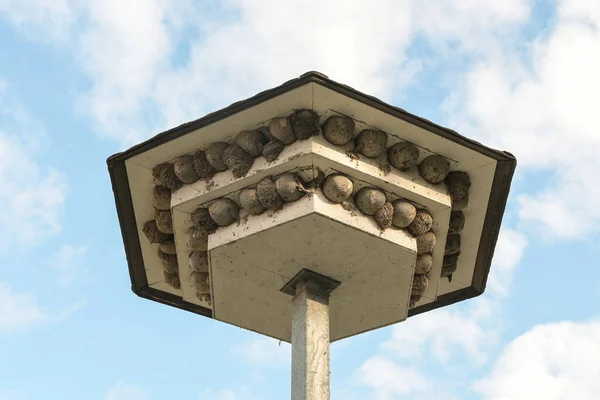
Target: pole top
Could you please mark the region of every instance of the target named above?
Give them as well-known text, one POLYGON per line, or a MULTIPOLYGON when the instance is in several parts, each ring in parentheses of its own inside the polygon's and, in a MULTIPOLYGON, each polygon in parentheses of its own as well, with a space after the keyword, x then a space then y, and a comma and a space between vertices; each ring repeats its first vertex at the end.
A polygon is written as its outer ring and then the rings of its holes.
POLYGON ((297 289, 300 284, 304 284, 323 295, 329 295, 339 286, 341 282, 305 268, 303 269, 288 282, 280 291, 291 296, 295 296, 297 292, 297 289))

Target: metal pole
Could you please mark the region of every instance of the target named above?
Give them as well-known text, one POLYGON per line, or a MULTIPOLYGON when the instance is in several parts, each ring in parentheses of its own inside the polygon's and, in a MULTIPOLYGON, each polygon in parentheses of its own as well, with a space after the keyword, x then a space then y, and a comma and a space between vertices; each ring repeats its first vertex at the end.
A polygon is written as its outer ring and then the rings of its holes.
POLYGON ((329 294, 320 288, 318 284, 314 282, 300 281, 296 287, 296 293, 292 301, 292 389, 291 400, 330 400, 330 366, 329 313, 329 294))

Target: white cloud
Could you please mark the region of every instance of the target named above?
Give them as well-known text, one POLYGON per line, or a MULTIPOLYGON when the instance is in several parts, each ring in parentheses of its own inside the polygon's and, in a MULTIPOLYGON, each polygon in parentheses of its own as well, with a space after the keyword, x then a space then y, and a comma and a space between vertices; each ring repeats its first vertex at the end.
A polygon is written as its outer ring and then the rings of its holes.
POLYGON ((172 44, 166 22, 168 2, 161 0, 143 0, 127 1, 111 0, 99 2, 90 2, 86 14, 89 20, 80 37, 78 58, 92 80, 93 84, 91 91, 85 95, 85 108, 101 131, 110 137, 132 143, 152 133, 139 129, 148 127, 145 110, 149 105, 146 101, 151 95, 161 64, 167 64, 172 44))
POLYGON ((0 282, 0 333, 16 329, 22 329, 30 327, 41 322, 45 321, 46 317, 40 308, 34 296, 28 293, 19 293, 14 291, 9 287, 0 282))
POLYGON ((513 151, 519 161, 521 170, 545 170, 555 175, 553 182, 538 189, 537 185, 528 194, 519 196, 521 228, 541 232, 547 235, 570 238, 585 237, 585 233, 599 233, 600 209, 595 205, 600 203, 600 187, 594 184, 598 179, 597 172, 600 168, 600 138, 596 124, 597 94, 600 90, 600 80, 597 73, 600 68, 600 15, 598 2, 581 0, 559 0, 557 4, 557 18, 555 24, 529 44, 524 51, 509 51, 500 56, 492 54, 473 68, 459 84, 466 86, 462 101, 457 101, 452 109, 457 120, 454 125, 463 126, 463 131, 478 136, 487 144, 513 151))
POLYGON ((88 246, 76 246, 65 244, 51 257, 51 265, 59 274, 59 282, 64 286, 68 285, 74 281, 81 272, 85 265, 85 257, 88 250, 88 246))
POLYGON ((450 307, 441 309, 415 317, 393 327, 391 338, 383 343, 382 347, 386 350, 392 350, 398 356, 408 359, 429 353, 435 361, 445 364, 449 364, 453 356, 459 354, 468 356, 467 360, 474 364, 479 364, 487 360, 486 350, 495 344, 501 327, 497 320, 500 313, 499 300, 508 293, 513 272, 520 261, 526 246, 526 241, 522 235, 512 230, 503 228, 500 233, 491 271, 489 293, 468 302, 464 308, 450 307))
POLYGON ((288 343, 278 341, 271 338, 262 337, 248 342, 235 345, 232 349, 233 353, 241 357, 244 361, 253 366, 272 367, 291 365, 291 349, 288 343))
POLYGON ((490 271, 487 284, 487 289, 497 295, 507 295, 512 281, 514 270, 518 265, 523 255, 528 243, 526 237, 521 233, 509 228, 502 228, 494 253, 493 266, 490 271))
POLYGON ((208 34, 191 46, 190 58, 187 64, 178 68, 170 68, 157 77, 153 99, 164 120, 164 127, 175 125, 289 79, 309 70, 318 70, 343 83, 385 98, 411 83, 421 67, 421 60, 406 58, 406 50, 417 36, 425 35, 435 43, 463 42, 463 36, 482 38, 493 27, 499 27, 522 19, 529 12, 525 2, 518 0, 504 2, 503 6, 480 6, 480 2, 459 0, 446 3, 445 12, 429 15, 438 8, 429 2, 378 0, 366 3, 358 1, 319 1, 289 2, 286 7, 278 7, 276 2, 269 0, 250 1, 227 1, 228 11, 237 16, 228 21, 211 22, 210 31, 204 26, 208 34))
POLYGON ((372 395, 368 397, 378 400, 389 400, 397 398, 396 396, 403 396, 423 391, 427 388, 427 383, 424 377, 413 369, 400 367, 396 364, 388 359, 379 357, 372 357, 363 364, 354 376, 357 381, 363 385, 373 390, 372 395))
POLYGON ((600 362, 600 321, 591 321, 583 323, 565 322, 536 326, 509 344, 493 368, 489 376, 475 384, 475 388, 486 400, 518 400, 523 399, 566 400, 570 399, 591 400, 600 398, 600 362))
POLYGON ((70 26, 75 21, 75 15, 69 0, 0 0, 0 17, 5 19, 25 32, 28 36, 43 40, 60 41, 65 40, 70 26))
POLYGON ((45 141, 45 134, 36 122, 18 104, 18 100, 8 96, 6 83, 0 82, 0 150, 0 207, 3 211, 0 215, 0 223, 3 228, 0 234, 0 256, 12 248, 36 245, 59 233, 61 228, 60 221, 61 213, 67 187, 63 175, 54 169, 42 167, 36 159, 45 141))
POLYGON ((105 396, 105 400, 145 400, 149 399, 147 393, 140 388, 126 383, 124 381, 120 381, 111 388, 105 396))
MULTIPOLYGON (((91 79, 92 87, 84 97, 84 109, 92 118, 99 132, 125 145, 130 145, 163 129, 203 115, 207 112, 253 94, 310 70, 319 70, 342 82, 384 98, 412 83, 421 66, 422 59, 407 59, 406 52, 415 38, 424 37, 442 54, 446 47, 463 51, 482 51, 496 46, 495 37, 505 37, 512 28, 527 18, 531 8, 530 0, 488 1, 454 0, 441 3, 431 0, 320 1, 316 0, 289 2, 283 7, 273 0, 230 0, 211 6, 195 2, 170 2, 163 0, 110 1, 82 3, 72 0, 63 0, 50 9, 46 0, 35 0, 39 5, 27 20, 25 12, 21 13, 25 22, 43 27, 37 9, 49 10, 42 15, 52 17, 49 30, 57 20, 74 32, 77 58, 91 79), (188 35, 181 35, 184 26, 188 35)), ((5 1, 5 11, 18 13, 24 6, 14 1, 5 1)))
POLYGON ((88 96, 91 112, 101 132, 128 145, 159 130, 203 115, 214 108, 223 106, 312 69, 320 69, 360 87, 368 87, 378 93, 391 91, 396 83, 409 80, 419 64, 407 65, 405 70, 399 69, 405 63, 404 48, 410 40, 411 23, 408 14, 397 11, 406 6, 405 2, 397 6, 390 1, 381 1, 380 10, 393 18, 381 20, 356 34, 356 27, 363 18, 375 19, 378 14, 375 8, 354 2, 299 2, 280 7, 271 1, 229 1, 224 5, 235 17, 218 22, 199 19, 204 36, 190 43, 189 60, 183 65, 175 65, 170 57, 176 42, 172 31, 168 29, 173 12, 162 2, 154 1, 146 5, 147 11, 136 19, 134 26, 141 30, 130 30, 128 19, 123 25, 128 29, 121 29, 119 15, 125 15, 124 2, 114 2, 111 9, 103 3, 91 10, 90 16, 103 15, 103 19, 88 29, 81 43, 82 58, 93 79, 93 87, 88 96), (316 3, 322 11, 314 13, 316 3))
MULTIPOLYGON (((439 45, 452 45, 453 51, 462 50, 471 54, 484 52, 488 53, 498 51, 506 39, 514 34, 512 28, 526 21, 530 14, 533 1, 527 0, 509 0, 500 2, 496 1, 458 0, 441 2, 437 0, 421 0, 413 2, 413 18, 418 29, 426 35, 434 46, 438 46, 437 51, 442 51, 447 49, 440 49, 439 45)), ((447 52, 444 56, 450 56, 447 52)))
POLYGON ((411 319, 392 328, 391 338, 382 344, 383 349, 393 351, 396 355, 406 359, 412 359, 431 354, 432 359, 438 362, 449 364, 452 356, 459 351, 468 356, 471 362, 480 363, 485 360, 484 348, 495 342, 496 338, 496 332, 487 326, 488 310, 483 317, 476 315, 479 310, 477 306, 482 303, 485 308, 491 306, 486 299, 482 298, 473 301, 465 311, 454 308, 440 309, 411 319))
POLYGON ((65 309, 61 311, 53 311, 49 310, 45 307, 40 306, 39 302, 34 293, 16 291, 4 283, 0 282, 0 333, 31 328, 43 324, 58 324, 85 307, 85 302, 81 301, 75 302, 65 309))
MULTIPOLYGON (((467 371, 480 366, 488 360, 490 351, 497 347, 502 327, 502 318, 501 301, 508 292, 514 270, 519 263, 526 246, 526 241, 522 235, 512 230, 504 228, 500 233, 492 268, 495 272, 490 278, 490 292, 468 302, 461 307, 448 307, 417 316, 393 327, 391 337, 380 345, 384 356, 368 358, 359 371, 369 371, 374 369, 373 365, 378 366, 384 365, 392 371, 397 367, 404 373, 427 377, 427 383, 418 394, 420 399, 452 398, 446 382, 439 382, 435 376, 430 376, 427 369, 435 365, 441 366, 445 374, 453 377, 450 386, 454 389, 467 371), (410 365, 410 370, 399 366, 391 358, 398 358, 403 364, 410 365), (456 368, 456 363, 460 363, 460 369, 456 368)), ((396 382, 406 382, 401 380, 388 379, 384 373, 378 381, 377 375, 373 372, 373 381, 361 380, 362 384, 372 389, 375 395, 393 398, 396 382)))

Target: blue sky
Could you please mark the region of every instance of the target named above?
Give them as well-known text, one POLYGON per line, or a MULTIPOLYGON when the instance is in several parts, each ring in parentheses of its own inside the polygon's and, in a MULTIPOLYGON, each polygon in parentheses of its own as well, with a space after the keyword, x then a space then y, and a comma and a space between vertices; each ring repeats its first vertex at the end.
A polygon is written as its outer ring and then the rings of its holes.
POLYGON ((146 0, 88 2, 83 0, 0 0, 0 224, 0 400, 58 399, 151 400, 174 398, 229 400, 279 399, 289 397, 289 346, 223 324, 137 298, 132 294, 105 161, 108 156, 165 129, 200 116, 313 69, 492 146, 514 152, 519 162, 486 293, 480 298, 332 345, 332 399, 367 399, 600 399, 600 285, 598 281, 600 218, 600 134, 596 121, 600 88, 600 3, 595 0, 499 1, 450 0, 292 1, 286 7, 269 0, 188 1, 146 0))

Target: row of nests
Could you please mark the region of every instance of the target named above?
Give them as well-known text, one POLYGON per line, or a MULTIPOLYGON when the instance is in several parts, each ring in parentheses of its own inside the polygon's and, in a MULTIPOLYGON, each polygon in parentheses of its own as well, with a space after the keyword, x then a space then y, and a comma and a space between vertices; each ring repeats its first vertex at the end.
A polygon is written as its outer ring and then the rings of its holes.
MULTIPOLYGON (((256 188, 247 188, 240 191, 237 202, 230 198, 223 198, 215 200, 206 207, 199 207, 191 215, 193 227, 189 229, 187 239, 188 247, 200 246, 207 236, 217 231, 219 227, 229 226, 242 218, 242 215, 258 215, 268 210, 276 211, 282 208, 284 203, 297 201, 306 193, 312 193, 314 182, 304 184, 297 174, 289 172, 276 178, 266 177, 257 184, 256 188)), ((363 187, 354 194, 353 198, 355 206, 360 212, 373 218, 382 230, 393 227, 405 230, 416 238, 418 252, 411 294, 411 304, 414 305, 421 297, 427 288, 433 261, 432 252, 436 243, 436 236, 432 230, 433 218, 426 209, 418 209, 411 203, 401 198, 389 203, 385 191, 374 187, 363 187)), ((345 209, 354 191, 354 183, 348 176, 334 172, 322 180, 321 189, 325 197, 330 201, 342 205, 345 209)), ((189 263, 193 270, 198 270, 193 265, 191 254, 189 263)), ((202 283, 204 275, 200 275, 202 283)))
MULTIPOLYGON (((159 164, 153 168, 153 175, 156 181, 169 190, 177 190, 185 184, 190 184, 200 180, 211 180, 217 172, 230 170, 236 179, 245 176, 253 164, 255 158, 262 156, 269 162, 274 161, 285 147, 299 140, 305 140, 321 132, 327 141, 337 146, 345 146, 354 140, 354 151, 368 158, 378 158, 387 152, 387 160, 391 166, 401 171, 408 171, 418 164, 420 149, 408 142, 398 142, 387 148, 389 134, 379 130, 365 129, 355 137, 355 122, 352 118, 335 115, 330 117, 319 127, 319 114, 311 110, 301 109, 295 111, 288 117, 273 118, 266 127, 240 132, 235 138, 234 143, 220 142, 213 143, 203 150, 198 150, 192 155, 184 155, 169 163, 159 164)), ((450 162, 445 158, 436 154, 425 157, 418 165, 419 171, 424 180, 432 184, 439 184, 445 181, 452 198, 454 211, 464 209, 468 202, 468 192, 471 181, 465 172, 450 172, 450 162)))
MULTIPOLYGON (((172 214, 170 208, 172 191, 167 188, 162 186, 155 186, 153 190, 153 202, 155 213, 155 219, 147 222, 143 227, 143 231, 150 243, 159 244, 158 252, 158 256, 161 261, 165 282, 170 286, 176 289, 180 289, 181 285, 178 262, 176 252, 176 248, 173 236, 173 229, 172 214)), ((204 250, 206 245, 206 236, 202 237, 198 236, 193 241, 188 243, 189 248, 193 251, 190 255, 190 266, 192 270, 191 278, 199 299, 211 303, 210 290, 207 289, 208 269, 207 256, 205 252, 195 250, 204 250), (203 262, 204 267, 198 267, 203 262)))
POLYGON ((161 262, 165 282, 170 286, 176 289, 180 289, 181 285, 176 251, 176 247, 173 236, 173 229, 172 216, 170 208, 171 198, 171 190, 162 186, 155 186, 153 190, 153 202, 155 213, 155 219, 147 222, 144 226, 143 231, 150 243, 159 243, 158 256, 161 262))
MULTIPOLYGON (((277 210, 282 208, 284 202, 294 202, 310 191, 295 173, 286 173, 273 180, 270 176, 261 180, 256 188, 247 188, 239 192, 238 201, 242 209, 233 199, 225 198, 214 200, 208 208, 200 207, 192 215, 193 227, 188 231, 187 244, 191 252, 189 258, 192 284, 200 298, 210 302, 210 292, 207 257, 205 249, 208 234, 215 232, 219 226, 229 226, 239 219, 241 214, 259 215, 268 209, 277 210)), ((417 238, 418 254, 411 296, 411 304, 416 303, 427 289, 428 281, 427 274, 431 271, 432 261, 431 252, 435 245, 435 235, 431 230, 433 219, 427 210, 419 210, 411 203, 400 199, 389 203, 383 190, 371 187, 364 187, 355 194, 354 201, 357 209, 366 215, 372 216, 382 229, 393 227, 404 229, 417 238)), ((170 208, 170 191, 159 186, 154 189, 153 200, 156 218, 146 223, 143 230, 150 242, 159 244, 158 255, 161 260, 166 283, 175 288, 180 289, 179 274, 170 208)), ((460 250, 460 233, 464 227, 465 219, 463 211, 453 211, 451 215, 441 276, 449 276, 455 271, 460 250)), ((322 191, 326 198, 334 203, 345 204, 355 190, 351 178, 335 172, 322 181, 322 191)))
MULTIPOLYGON (((239 132, 233 143, 217 142, 210 144, 206 149, 197 151, 192 155, 184 155, 169 163, 160 164, 153 168, 153 176, 159 185, 155 187, 154 196, 156 219, 147 223, 144 230, 152 243, 162 243, 153 237, 159 235, 161 240, 172 241, 172 236, 166 239, 156 232, 172 235, 172 223, 169 209, 171 191, 199 180, 210 180, 218 172, 230 170, 236 179, 245 176, 253 164, 255 158, 262 156, 269 162, 274 161, 285 147, 299 140, 305 140, 320 133, 331 143, 338 146, 345 146, 354 140, 354 151, 368 158, 378 158, 387 153, 387 160, 391 166, 401 171, 407 171, 416 166, 419 158, 419 148, 407 142, 397 143, 387 148, 388 136, 384 131, 369 129, 364 130, 354 137, 355 123, 353 119, 343 116, 330 116, 321 127, 318 114, 311 110, 302 109, 294 111, 289 117, 272 118, 267 127, 239 132)), ((240 193, 239 203, 248 214, 262 213, 265 209, 277 210, 282 207, 283 201, 294 201, 303 195, 303 186, 298 182, 297 177, 288 176, 283 178, 278 192, 276 180, 265 179, 254 189, 248 189, 240 193), (287 185, 287 191, 281 188, 287 185), (258 196, 262 193, 262 201, 258 196)), ((418 165, 420 175, 429 183, 438 184, 445 182, 452 201, 452 210, 457 211, 466 208, 469 198, 470 178, 465 172, 450 171, 450 163, 443 156, 431 155, 424 158, 418 165)), ((381 198, 376 189, 371 188, 359 193, 356 203, 361 212, 373 216, 382 229, 403 224, 393 222, 395 215, 402 216, 401 203, 385 203, 380 208, 381 198)), ((237 205, 232 199, 222 199, 214 205, 215 225, 225 226, 235 221, 237 205)), ((448 254, 444 261, 443 276, 450 276, 455 271, 458 253, 448 254)), ((165 266, 165 281, 173 287, 181 286, 171 267, 165 266)), ((448 236, 450 244, 460 243, 460 236, 448 236)), ((170 255, 159 249, 159 256, 163 261, 170 255)), ((430 237, 424 237, 431 242, 430 237)))
MULTIPOLYGON (((448 233, 444 251, 444 256, 442 264, 441 277, 446 277, 451 281, 452 275, 457 269, 458 258, 460 254, 461 238, 461 233, 465 224, 465 217, 463 211, 452 211, 451 213, 448 233)), ((432 256, 430 252, 425 254, 418 254, 415 269, 409 305, 412 309, 427 289, 432 262, 432 256)))
MULTIPOLYGON (((259 181, 256 187, 242 189, 237 196, 237 201, 227 196, 213 201, 207 206, 202 206, 196 209, 191 215, 191 220, 195 228, 205 235, 213 233, 220 227, 226 227, 249 215, 259 215, 268 210, 277 211, 283 208, 284 203, 294 202, 298 200, 304 195, 314 193, 315 188, 320 184, 324 196, 331 202, 341 204, 346 208, 354 190, 354 184, 351 178, 339 173, 333 173, 323 179, 318 178, 313 181, 306 183, 295 172, 288 172, 276 177, 268 176, 259 181)), ((375 187, 364 187, 357 191, 353 198, 356 208, 362 213, 373 218, 382 230, 394 227, 407 230, 410 234, 417 238, 420 246, 425 252, 430 251, 435 243, 435 237, 426 239, 423 235, 430 232, 433 221, 431 214, 425 209, 418 209, 410 202, 400 199, 393 202, 387 201, 388 197, 383 190, 375 187)))
MULTIPOLYGON (((210 285, 211 285, 209 273, 208 260, 208 255, 207 251, 199 250, 200 247, 193 247, 197 250, 192 250, 189 255, 189 266, 191 271, 189 276, 190 282, 196 293, 196 295, 201 301, 205 301, 211 303, 210 285)), ((203 244, 207 243, 205 238, 203 244)))
POLYGON ((285 147, 299 140, 305 140, 319 133, 320 129, 318 122, 319 118, 318 114, 311 110, 302 109, 294 111, 289 117, 280 117, 272 119, 266 127, 239 132, 233 143, 221 142, 215 142, 191 155, 184 155, 176 159, 171 163, 159 164, 153 168, 153 176, 161 185, 171 190, 177 190, 185 184, 190 184, 200 180, 208 181, 213 178, 216 173, 228 170, 237 178, 245 176, 252 166, 255 158, 262 156, 269 162, 276 160, 285 147))
MULTIPOLYGON (((450 171, 450 162, 445 158, 436 154, 425 157, 418 165, 418 169, 422 178, 429 183, 437 185, 444 181, 451 199, 452 209, 442 268, 441 276, 452 280, 452 274, 456 271, 460 252, 461 237, 460 233, 464 227, 465 221, 463 210, 468 206, 471 183, 469 175, 462 171, 450 171)), ((363 130, 355 140, 355 150, 369 158, 378 158, 387 152, 387 159, 390 165, 398 170, 406 172, 415 166, 419 157, 419 149, 410 143, 406 142, 399 142, 387 148, 388 135, 381 131, 363 130)), ((430 259, 431 254, 418 256, 412 288, 410 303, 410 307, 414 307, 428 287, 428 278, 423 266, 431 265, 431 261, 423 261, 430 259)), ((324 135, 327 140, 336 145, 345 145, 353 139, 353 124, 344 117, 336 117, 337 121, 336 128, 330 131, 324 129, 324 135)), ((424 235, 425 240, 436 240, 432 232, 432 236, 424 235)), ((416 237, 418 246, 420 237, 416 237)))
POLYGON ((170 286, 176 289, 180 289, 181 287, 178 264, 170 214, 170 211, 157 210, 157 218, 153 220, 146 222, 142 230, 145 235, 151 244, 159 244, 158 251, 158 256, 161 261, 161 265, 163 269, 164 280, 170 286))
MULTIPOLYGON (((144 226, 143 231, 150 243, 159 244, 158 252, 158 256, 161 261, 165 282, 170 286, 176 289, 181 289, 181 285, 178 262, 175 243, 173 237, 173 233, 172 220, 168 217, 171 213, 166 210, 156 209, 156 219, 147 222, 144 226)), ((188 249, 191 251, 189 257, 190 277, 190 281, 196 292, 198 298, 202 301, 206 301, 210 306, 211 300, 208 261, 208 256, 206 250, 207 235, 196 229, 192 228, 188 233, 187 238, 188 249)), ((155 205, 157 198, 155 190, 155 205)))

